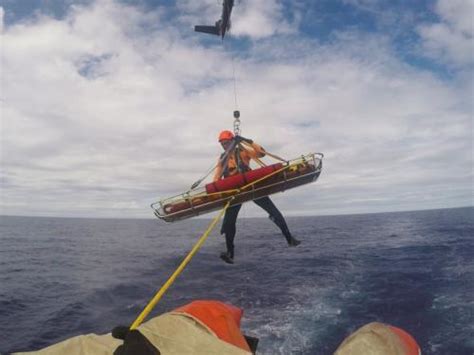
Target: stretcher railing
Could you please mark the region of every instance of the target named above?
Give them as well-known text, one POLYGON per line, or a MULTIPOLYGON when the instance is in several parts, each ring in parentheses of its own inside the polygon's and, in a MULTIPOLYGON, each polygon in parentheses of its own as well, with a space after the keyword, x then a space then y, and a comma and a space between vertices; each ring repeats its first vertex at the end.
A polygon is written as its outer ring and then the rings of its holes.
POLYGON ((222 208, 232 199, 230 206, 253 200, 279 192, 280 192, 315 181, 321 174, 323 153, 310 153, 284 163, 279 164, 277 170, 254 181, 226 190, 209 193, 205 190, 207 186, 196 189, 152 203, 151 206, 154 212, 155 216, 167 222, 172 222, 193 217, 214 211, 222 208))

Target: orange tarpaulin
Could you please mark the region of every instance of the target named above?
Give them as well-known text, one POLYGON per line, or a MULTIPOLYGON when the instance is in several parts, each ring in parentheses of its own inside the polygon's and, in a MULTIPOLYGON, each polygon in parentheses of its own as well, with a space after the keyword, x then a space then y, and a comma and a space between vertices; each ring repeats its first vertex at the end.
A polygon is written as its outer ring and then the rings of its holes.
POLYGON ((197 319, 213 331, 218 338, 249 352, 251 352, 248 344, 240 330, 240 322, 243 312, 240 308, 220 302, 216 301, 198 300, 174 310, 174 312, 185 313, 197 319))

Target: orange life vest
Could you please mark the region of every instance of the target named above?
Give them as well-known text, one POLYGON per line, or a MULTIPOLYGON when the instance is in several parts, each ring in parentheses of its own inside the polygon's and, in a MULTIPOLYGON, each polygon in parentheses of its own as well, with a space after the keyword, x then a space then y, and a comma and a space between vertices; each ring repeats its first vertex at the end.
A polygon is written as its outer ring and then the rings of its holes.
MULTIPOLYGON (((225 177, 229 176, 234 175, 240 172, 239 167, 237 160, 237 153, 235 149, 234 151, 230 152, 226 164, 226 166, 222 166, 222 157, 219 158, 213 180, 216 181, 220 179, 224 175, 225 177)), ((251 159, 255 159, 260 158, 265 156, 265 150, 259 145, 255 143, 250 143, 252 149, 247 149, 241 146, 239 150, 240 154, 240 170, 246 171, 250 170, 250 166, 249 166, 251 159)))

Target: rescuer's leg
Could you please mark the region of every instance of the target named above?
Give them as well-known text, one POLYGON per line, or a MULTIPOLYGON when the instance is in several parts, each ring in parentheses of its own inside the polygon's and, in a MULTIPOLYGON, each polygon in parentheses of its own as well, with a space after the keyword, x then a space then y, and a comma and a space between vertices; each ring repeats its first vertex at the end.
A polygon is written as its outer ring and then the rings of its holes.
POLYGON ((225 262, 229 263, 233 263, 234 253, 234 240, 236 232, 236 222, 238 214, 242 205, 240 204, 228 208, 225 214, 221 229, 221 234, 225 234, 227 251, 222 253, 221 252, 221 257, 225 262))
POLYGON ((292 236, 287 225, 285 220, 283 216, 276 206, 273 203, 269 197, 265 197, 254 200, 254 202, 268 213, 269 213, 269 217, 280 229, 285 237, 287 241, 289 246, 298 246, 301 242, 292 236))

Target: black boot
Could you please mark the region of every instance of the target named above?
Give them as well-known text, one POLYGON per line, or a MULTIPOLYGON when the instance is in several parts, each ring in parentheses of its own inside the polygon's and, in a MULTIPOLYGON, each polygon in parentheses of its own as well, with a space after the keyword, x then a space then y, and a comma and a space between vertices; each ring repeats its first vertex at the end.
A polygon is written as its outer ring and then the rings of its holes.
POLYGON ((225 262, 229 264, 233 264, 234 263, 233 256, 230 252, 222 252, 220 256, 221 259, 225 262))
POLYGON ((299 245, 300 243, 301 245, 301 241, 298 240, 292 236, 286 241, 288 241, 288 245, 291 247, 294 247, 299 245))

